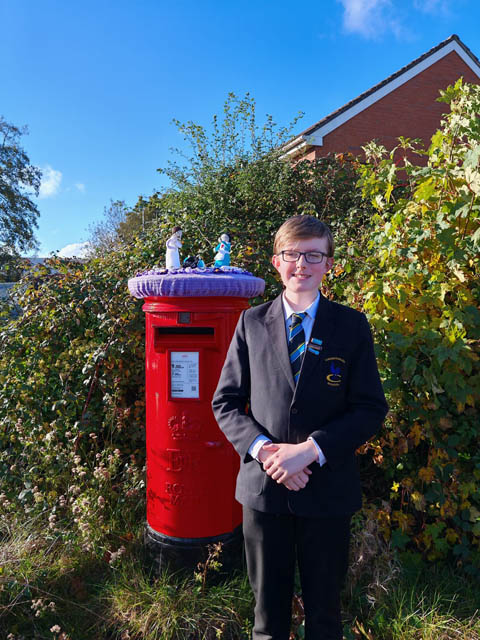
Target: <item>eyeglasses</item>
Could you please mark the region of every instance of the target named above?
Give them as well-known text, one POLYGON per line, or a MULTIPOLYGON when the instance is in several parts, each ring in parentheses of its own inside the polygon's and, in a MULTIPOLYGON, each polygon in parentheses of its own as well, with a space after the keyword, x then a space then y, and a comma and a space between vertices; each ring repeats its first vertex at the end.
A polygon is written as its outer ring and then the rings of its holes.
POLYGON ((329 256, 322 252, 318 251, 302 252, 291 250, 285 250, 280 252, 284 261, 289 262, 297 262, 303 254, 307 263, 316 264, 322 263, 324 258, 329 256))

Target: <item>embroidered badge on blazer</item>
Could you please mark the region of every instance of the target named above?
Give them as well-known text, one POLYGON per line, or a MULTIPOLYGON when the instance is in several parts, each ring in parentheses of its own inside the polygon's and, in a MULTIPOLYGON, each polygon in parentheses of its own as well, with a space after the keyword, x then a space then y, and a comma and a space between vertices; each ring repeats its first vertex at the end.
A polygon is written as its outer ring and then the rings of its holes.
POLYGON ((326 377, 327 385, 334 387, 339 387, 342 381, 342 365, 345 365, 345 360, 340 357, 330 357, 325 360, 329 363, 329 371, 326 377))

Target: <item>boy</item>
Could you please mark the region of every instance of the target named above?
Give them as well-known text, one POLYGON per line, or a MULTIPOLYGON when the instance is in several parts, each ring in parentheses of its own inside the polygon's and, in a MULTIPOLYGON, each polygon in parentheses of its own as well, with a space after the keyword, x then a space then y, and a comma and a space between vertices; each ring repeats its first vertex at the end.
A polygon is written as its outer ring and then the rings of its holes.
POLYGON ((305 614, 305 640, 341 640, 340 592, 348 564, 349 529, 351 514, 361 507, 361 491, 354 451, 379 429, 388 409, 379 378, 369 326, 364 315, 352 309, 329 301, 320 294, 318 289, 324 276, 332 267, 334 246, 330 228, 312 216, 300 215, 288 219, 276 233, 272 263, 282 278, 284 292, 275 300, 247 310, 241 315, 228 352, 212 405, 218 424, 240 455, 241 461, 235 497, 243 506, 243 527, 249 579, 256 599, 253 640, 289 640, 296 560, 299 568, 305 614))

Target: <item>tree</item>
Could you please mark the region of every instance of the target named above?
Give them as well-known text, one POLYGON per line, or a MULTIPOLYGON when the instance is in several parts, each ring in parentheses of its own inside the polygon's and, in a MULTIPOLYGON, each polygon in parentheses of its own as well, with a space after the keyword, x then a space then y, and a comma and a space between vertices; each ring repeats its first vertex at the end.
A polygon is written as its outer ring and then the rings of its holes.
POLYGON ((111 200, 109 207, 104 207, 103 217, 99 222, 92 224, 87 228, 90 235, 89 242, 91 253, 93 254, 110 251, 114 249, 122 239, 119 230, 121 226, 125 221, 128 214, 128 208, 125 202, 119 200, 115 201, 111 200))
POLYGON ((169 228, 179 224, 184 231, 182 256, 201 253, 207 265, 213 264, 213 248, 219 235, 227 230, 233 243, 232 258, 235 264, 265 277, 267 284, 266 298, 276 295, 280 282, 270 263, 274 232, 287 217, 300 213, 316 214, 332 226, 336 239, 337 255, 341 262, 331 293, 344 293, 347 282, 353 282, 356 265, 352 265, 351 254, 361 256, 367 233, 372 208, 354 188, 358 178, 353 157, 346 155, 331 156, 314 162, 304 161, 294 165, 282 159, 282 150, 300 116, 294 119, 288 127, 278 127, 270 115, 259 125, 255 100, 248 94, 241 99, 231 92, 225 101, 222 117, 214 116, 210 128, 191 122, 173 121, 186 143, 182 150, 174 149, 175 157, 160 171, 170 179, 170 187, 147 198, 140 197, 134 207, 128 211, 116 230, 117 237, 125 243, 133 242, 135 237, 150 234, 156 235, 161 249, 160 260, 163 261, 163 249, 169 228))
POLYGON ((0 116, 0 273, 5 278, 8 272, 8 267, 21 251, 29 251, 37 247, 34 235, 34 228, 37 227, 38 209, 31 199, 31 190, 37 196, 39 191, 42 172, 31 164, 28 156, 20 145, 20 137, 27 132, 26 128, 19 128, 7 122, 4 118, 0 116))
MULTIPOLYGON (((258 123, 255 101, 248 94, 242 99, 230 93, 224 105, 223 118, 214 116, 210 129, 194 123, 174 122, 191 152, 175 150, 177 159, 170 161, 165 169, 158 169, 170 179, 171 187, 161 194, 157 193, 147 200, 141 198, 128 217, 131 230, 157 234, 162 247, 167 237, 161 229, 178 225, 184 230, 182 256, 201 254, 207 265, 212 265, 216 241, 221 232, 228 232, 232 239, 232 263, 264 277, 267 283, 266 299, 276 294, 280 286, 277 275, 270 263, 274 233, 287 217, 300 213, 318 215, 332 226, 339 240, 340 252, 345 255, 347 239, 357 246, 355 238, 361 234, 370 217, 371 206, 366 207, 359 192, 353 188, 357 180, 353 159, 345 156, 323 158, 315 162, 304 161, 294 165, 282 159, 282 145, 289 139, 298 117, 287 127, 279 128, 268 114, 263 124, 258 123)), ((352 278, 352 274, 345 273, 342 278, 352 278)))
POLYGON ((124 220, 120 224, 118 230, 119 237, 125 242, 130 242, 138 235, 147 232, 152 228, 152 224, 158 223, 162 211, 168 211, 168 194, 164 194, 156 192, 146 200, 143 196, 139 197, 134 207, 126 213, 124 220))

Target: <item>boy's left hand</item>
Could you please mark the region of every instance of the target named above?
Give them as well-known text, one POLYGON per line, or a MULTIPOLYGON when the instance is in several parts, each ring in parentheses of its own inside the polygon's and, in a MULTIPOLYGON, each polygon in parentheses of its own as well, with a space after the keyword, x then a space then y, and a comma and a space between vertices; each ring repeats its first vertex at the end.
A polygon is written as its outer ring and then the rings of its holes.
POLYGON ((279 483, 284 483, 292 476, 300 472, 313 462, 318 459, 318 453, 316 447, 310 439, 306 441, 298 444, 279 443, 270 445, 264 445, 263 449, 268 450, 271 445, 272 453, 264 463, 263 465, 266 472, 271 478, 279 483))

